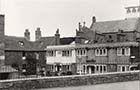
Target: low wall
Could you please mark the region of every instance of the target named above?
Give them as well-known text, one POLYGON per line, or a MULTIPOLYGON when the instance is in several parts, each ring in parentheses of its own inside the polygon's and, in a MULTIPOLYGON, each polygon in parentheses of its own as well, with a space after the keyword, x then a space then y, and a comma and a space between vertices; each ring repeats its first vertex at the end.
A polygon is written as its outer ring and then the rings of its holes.
POLYGON ((117 73, 112 73, 100 74, 88 75, 84 75, 68 76, 51 77, 32 78, 26 79, 12 80, 8 80, 0 81, 0 89, 5 90, 26 90, 33 89, 48 88, 61 87, 74 86, 87 85, 91 85, 107 83, 121 82, 128 81, 140 80, 140 71, 133 71, 133 72, 117 73))

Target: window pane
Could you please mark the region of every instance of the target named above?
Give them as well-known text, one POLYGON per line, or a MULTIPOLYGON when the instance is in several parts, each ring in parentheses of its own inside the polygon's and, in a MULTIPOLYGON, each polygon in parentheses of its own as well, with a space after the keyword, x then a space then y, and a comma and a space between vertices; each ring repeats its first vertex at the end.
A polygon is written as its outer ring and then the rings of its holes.
POLYGON ((123 47, 122 51, 122 55, 126 54, 125 53, 125 49, 123 47))

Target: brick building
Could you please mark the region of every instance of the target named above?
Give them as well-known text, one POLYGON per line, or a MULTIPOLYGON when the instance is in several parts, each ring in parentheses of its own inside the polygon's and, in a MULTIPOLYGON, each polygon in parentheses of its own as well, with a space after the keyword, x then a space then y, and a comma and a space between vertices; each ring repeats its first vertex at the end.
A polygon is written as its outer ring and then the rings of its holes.
POLYGON ((139 52, 140 52, 139 44, 140 32, 140 19, 137 15, 139 14, 136 13, 139 12, 139 7, 135 6, 133 7, 128 7, 126 8, 128 16, 123 20, 115 20, 111 21, 97 22, 95 17, 92 18, 92 23, 90 27, 89 28, 85 26, 85 22, 83 23, 83 27, 79 22, 79 28, 80 29, 76 30, 76 35, 83 38, 84 39, 80 41, 86 41, 87 39, 87 44, 85 45, 80 45, 76 48, 80 48, 80 46, 82 50, 87 50, 87 55, 85 59, 81 61, 82 63, 82 73, 96 73, 109 72, 124 71, 128 71, 132 70, 137 69, 137 67, 140 62, 139 52), (135 12, 128 12, 128 9, 132 9, 131 8, 135 9, 135 12), (131 17, 130 18, 130 13, 133 13, 131 17), (136 14, 136 16, 134 15, 135 14, 136 14))
POLYGON ((46 64, 46 52, 45 48, 48 46, 53 45, 65 45, 70 43, 74 41, 76 39, 73 37, 60 38, 59 30, 58 28, 54 36, 44 37, 41 36, 41 32, 40 28, 36 28, 38 29, 35 32, 35 41, 30 41, 30 33, 28 29, 26 29, 24 33, 24 37, 9 36, 5 35, 4 37, 5 37, 4 43, 5 45, 4 52, 5 50, 5 64, 8 65, 9 65, 18 70, 20 75, 24 74, 27 75, 34 75, 39 74, 41 70, 44 70, 45 72, 44 67, 46 70, 48 66, 46 64))
POLYGON ((47 57, 48 62, 45 62, 52 65, 50 70, 57 71, 64 71, 64 65, 63 59, 65 58, 66 62, 75 61, 70 64, 75 63, 75 66, 74 72, 76 69, 76 73, 85 74, 97 73, 112 72, 118 72, 129 71, 138 69, 138 64, 140 64, 140 56, 139 58, 140 47, 139 43, 140 37, 140 20, 138 12, 139 12, 139 7, 137 6, 133 6, 135 7, 126 7, 126 18, 122 20, 115 20, 111 21, 97 22, 95 17, 92 18, 92 22, 90 27, 87 27, 84 21, 82 26, 80 22, 78 28, 76 31, 75 43, 74 46, 70 44, 65 46, 66 45, 50 46, 46 48, 47 52, 54 51, 52 52, 56 55, 47 57), (63 56, 63 51, 67 51, 71 51, 69 54, 71 53, 71 55, 67 57, 63 56), (59 62, 59 69, 61 70, 58 70, 56 64, 58 62, 59 62), (58 55, 57 52, 61 52, 61 55, 58 55), (71 58, 71 60, 68 59, 71 58))
POLYGON ((4 17, 2 14, 0 17, 0 37, 2 37, 0 43, 1 41, 0 48, 0 62, 1 66, 7 67, 5 65, 9 66, 12 70, 8 73, 14 72, 18 70, 20 74, 24 74, 31 75, 38 74, 40 70, 44 70, 45 69, 48 71, 54 72, 61 71, 71 71, 75 74, 78 73, 82 74, 82 73, 86 74, 97 73, 109 72, 124 71, 128 71, 132 70, 137 69, 138 65, 140 61, 139 53, 140 51, 140 44, 139 46, 140 38, 140 18, 135 16, 140 15, 136 13, 139 11, 139 7, 135 6, 132 11, 132 7, 128 7, 126 8, 127 12, 127 16, 126 19, 122 20, 107 21, 101 22, 97 22, 95 17, 92 18, 92 22, 90 27, 87 27, 84 21, 82 26, 80 22, 78 28, 76 31, 76 36, 74 37, 68 37, 60 38, 59 30, 58 28, 54 36, 46 37, 42 37, 40 28, 38 28, 35 32, 35 40, 37 41, 30 41, 30 32, 27 28, 24 33, 24 37, 9 36, 5 35, 4 34, 4 17), (52 54, 54 50, 55 54, 53 56, 52 54))
POLYGON ((5 64, 5 45, 4 40, 5 42, 4 35, 4 15, 0 15, 0 39, 1 37, 0 42, 0 80, 3 79, 5 79, 16 78, 17 74, 17 70, 8 65, 5 64))

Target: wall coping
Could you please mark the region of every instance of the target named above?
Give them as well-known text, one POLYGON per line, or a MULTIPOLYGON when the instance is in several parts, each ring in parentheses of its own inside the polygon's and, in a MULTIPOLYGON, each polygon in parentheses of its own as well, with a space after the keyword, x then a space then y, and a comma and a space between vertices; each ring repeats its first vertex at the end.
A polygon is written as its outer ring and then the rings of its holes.
POLYGON ((30 78, 16 79, 2 80, 1 79, 0 83, 5 82, 13 82, 18 81, 31 80, 36 80, 49 79, 57 79, 62 78, 66 78, 70 77, 68 78, 72 77, 70 78, 81 77, 93 76, 104 75, 109 75, 118 74, 122 74, 135 73, 140 73, 140 70, 135 70, 137 71, 133 71, 119 72, 111 72, 107 73, 109 72, 105 73, 101 73, 93 74, 82 75, 78 75, 64 76, 58 76, 48 77, 44 77, 30 78))

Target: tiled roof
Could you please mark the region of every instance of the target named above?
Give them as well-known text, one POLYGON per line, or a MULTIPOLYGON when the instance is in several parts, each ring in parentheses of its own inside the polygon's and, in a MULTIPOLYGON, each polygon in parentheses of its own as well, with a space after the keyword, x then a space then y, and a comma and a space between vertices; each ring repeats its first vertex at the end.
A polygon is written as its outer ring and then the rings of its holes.
POLYGON ((126 46, 130 47, 130 46, 134 47, 138 47, 139 45, 139 43, 137 42, 117 42, 113 43, 107 43, 93 44, 79 45, 77 45, 77 48, 83 48, 87 47, 92 48, 96 48, 109 47, 128 47, 126 46))
POLYGON ((18 72, 18 71, 10 66, 0 66, 0 73, 4 73, 11 72, 18 72))
POLYGON ((5 49, 8 50, 34 50, 34 46, 33 42, 27 40, 23 37, 19 37, 9 36, 5 36, 5 49))
POLYGON ((41 37, 38 41, 32 42, 33 41, 28 41, 26 38, 22 37, 9 36, 5 36, 5 49, 8 50, 21 50, 25 51, 23 50, 30 51, 43 50, 47 47, 46 46, 50 45, 54 45, 55 43, 55 38, 53 37, 41 37))
POLYGON ((137 29, 137 25, 139 22, 139 18, 132 18, 128 19, 122 20, 106 21, 102 22, 97 22, 93 24, 92 23, 91 30, 103 33, 112 32, 117 32, 120 28, 120 30, 129 31, 133 31, 137 29))
MULTIPOLYGON (((22 37, 9 36, 5 36, 5 50, 21 50, 25 51, 23 50, 28 51, 34 51, 43 50, 47 47, 45 46, 54 45, 55 45, 55 38, 54 36, 46 37, 42 37, 38 40, 34 42, 30 41, 29 42, 26 38, 22 37)), ((71 44, 74 40, 75 42, 75 37, 67 37, 63 38, 60 38, 60 45, 64 45, 71 44)))
POLYGON ((74 40, 75 42, 75 37, 63 37, 65 38, 60 38, 60 45, 66 45, 71 44, 74 40))
POLYGON ((34 44, 36 49, 40 50, 44 50, 46 47, 47 46, 51 45, 55 45, 55 37, 53 36, 49 36, 51 37, 41 37, 37 42, 36 40, 34 44))

